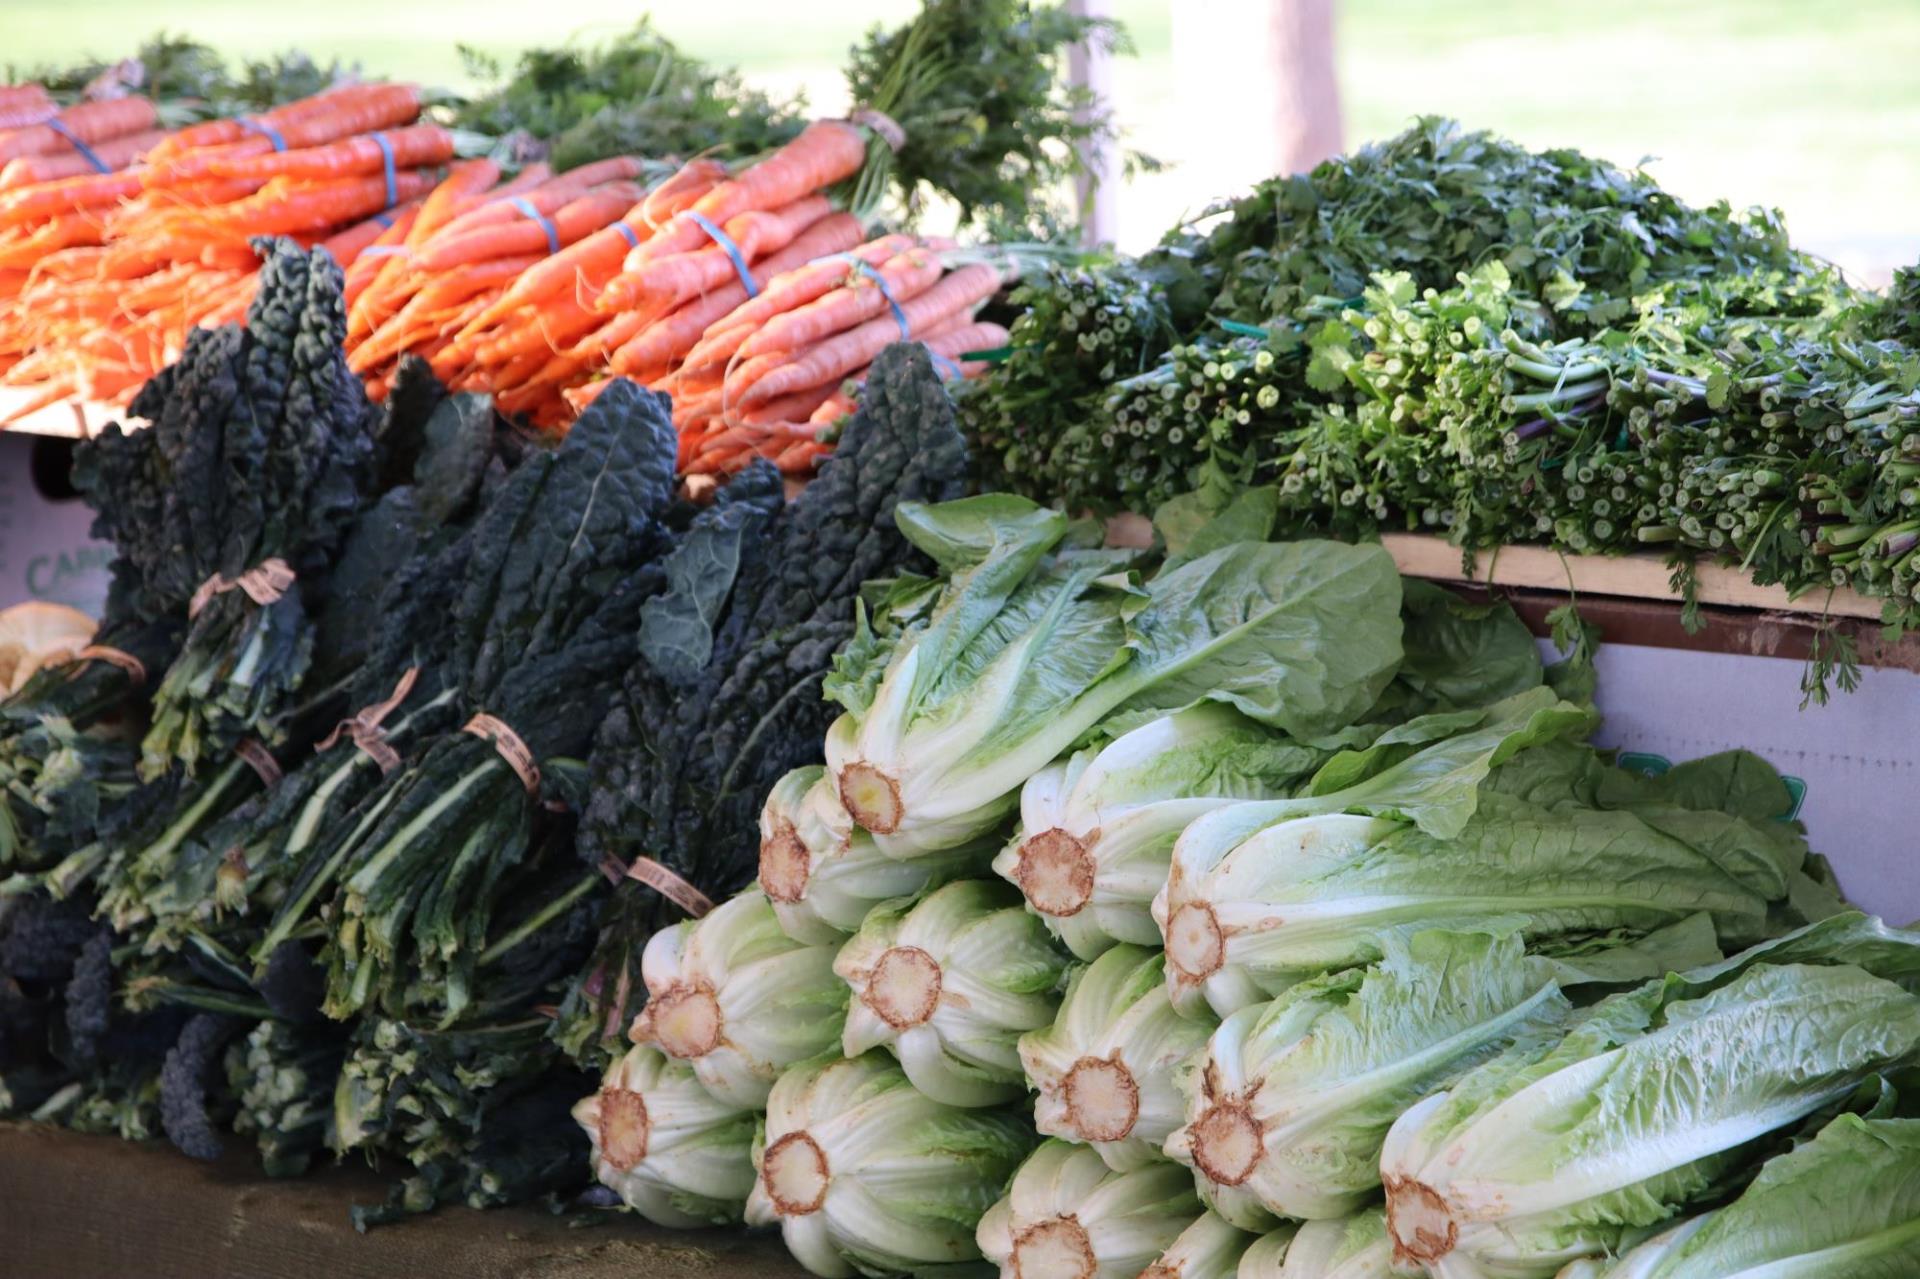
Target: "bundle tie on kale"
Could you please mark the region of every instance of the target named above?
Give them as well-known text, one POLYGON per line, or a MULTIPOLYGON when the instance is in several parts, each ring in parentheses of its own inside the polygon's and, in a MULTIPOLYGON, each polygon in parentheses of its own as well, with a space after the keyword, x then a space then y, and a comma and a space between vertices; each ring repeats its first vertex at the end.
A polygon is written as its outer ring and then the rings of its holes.
POLYGON ((648 886, 680 907, 693 918, 702 918, 714 909, 714 903, 697 887, 667 867, 648 857, 639 857, 631 865, 623 867, 617 858, 609 855, 601 861, 600 869, 610 882, 617 884, 624 879, 632 879, 648 886))
POLYGON ((532 752, 521 737, 502 721, 486 713, 477 713, 463 726, 462 731, 489 741, 501 757, 521 780, 529 794, 537 794, 540 788, 541 774, 532 752))
POLYGON ((231 580, 217 571, 197 588, 189 601, 188 618, 193 619, 217 596, 233 589, 241 589, 255 604, 265 607, 279 601, 296 580, 296 573, 283 558, 269 557, 231 580))
POLYGON ((849 123, 868 129, 885 141, 891 151, 897 153, 905 146, 907 139, 906 131, 899 123, 885 113, 869 107, 860 107, 847 116, 849 123))
POLYGON ((344 736, 378 765, 383 775, 391 773, 401 762, 399 754, 386 740, 386 733, 382 725, 385 718, 401 705, 411 692, 418 678, 418 666, 407 668, 397 682, 391 695, 387 699, 364 708, 343 720, 323 739, 316 744, 316 751, 326 751, 337 745, 344 736))
POLYGON ((146 667, 138 657, 121 649, 105 645, 87 645, 64 658, 59 664, 73 667, 66 678, 77 679, 83 672, 83 664, 92 661, 103 661, 123 671, 135 687, 143 686, 147 679, 146 667))
POLYGON ((270 789, 278 785, 283 778, 283 770, 266 746, 256 738, 244 737, 235 745, 235 754, 251 767, 266 788, 270 789))

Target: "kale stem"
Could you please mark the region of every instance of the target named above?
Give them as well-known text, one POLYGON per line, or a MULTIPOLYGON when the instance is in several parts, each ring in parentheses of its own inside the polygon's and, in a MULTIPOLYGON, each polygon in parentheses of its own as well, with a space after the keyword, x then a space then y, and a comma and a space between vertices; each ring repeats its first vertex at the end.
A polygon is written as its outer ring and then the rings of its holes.
POLYGON ((485 949, 478 958, 478 965, 482 967, 489 965, 564 913, 602 882, 602 877, 595 871, 585 876, 574 885, 534 915, 485 949))

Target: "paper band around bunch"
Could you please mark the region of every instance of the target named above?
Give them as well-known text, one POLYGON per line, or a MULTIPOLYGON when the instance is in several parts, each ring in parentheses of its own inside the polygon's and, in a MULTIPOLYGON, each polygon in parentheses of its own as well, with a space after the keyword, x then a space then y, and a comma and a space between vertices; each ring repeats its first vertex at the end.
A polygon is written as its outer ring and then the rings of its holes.
POLYGON ((419 673, 418 667, 409 667, 398 680, 392 693, 387 699, 364 708, 340 722, 328 736, 317 744, 316 749, 322 751, 331 749, 344 737, 377 764, 383 774, 390 774, 401 763, 399 753, 387 742, 382 721, 411 694, 419 673))
POLYGON ((278 785, 283 778, 283 771, 266 746, 255 738, 248 737, 240 739, 235 748, 235 754, 249 765, 266 787, 272 788, 278 785))
POLYGON ((541 774, 533 754, 522 738, 501 720, 484 713, 476 713, 463 727, 462 731, 489 741, 503 760, 519 778, 529 794, 536 794, 540 788, 541 774))
POLYGON ((702 918, 714 909, 714 903, 696 887, 676 873, 652 859, 642 856, 624 870, 623 877, 645 884, 678 905, 693 918, 702 918))
POLYGON ((757 282, 752 275, 744 253, 722 228, 697 210, 689 209, 685 215, 726 253, 749 298, 757 297, 760 291, 757 282))
POLYGON ((108 164, 82 139, 56 117, 43 121, 44 126, 65 140, 79 156, 91 166, 96 173, 103 174, 113 172, 112 166, 108 164))
POLYGON ((255 603, 263 607, 278 601, 295 582, 296 574, 283 558, 270 557, 231 580, 216 572, 194 592, 188 607, 189 620, 193 619, 217 596, 233 589, 240 589, 255 603))
POLYGON ((891 151, 897 153, 903 148, 908 138, 903 127, 889 116, 875 109, 863 107, 851 113, 848 118, 850 123, 868 129, 885 141, 891 151))
POLYGON ((140 659, 121 649, 103 645, 87 645, 75 651, 64 659, 61 664, 75 666, 69 678, 77 677, 80 673, 78 666, 90 661, 102 661, 114 666, 124 672, 135 687, 143 686, 147 679, 147 671, 140 659))

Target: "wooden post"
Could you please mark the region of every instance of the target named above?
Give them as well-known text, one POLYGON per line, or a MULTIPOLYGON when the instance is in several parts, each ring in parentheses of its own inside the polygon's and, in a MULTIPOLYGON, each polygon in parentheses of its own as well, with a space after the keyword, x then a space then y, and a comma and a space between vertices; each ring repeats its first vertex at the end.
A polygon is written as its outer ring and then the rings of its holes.
POLYGON ((1254 183, 1277 174, 1303 171, 1342 150, 1342 126, 1334 58, 1333 0, 1176 0, 1172 11, 1177 106, 1187 149, 1172 157, 1191 190, 1195 208, 1212 199, 1239 195, 1254 183))
MULTIPOLYGON (((1112 244, 1117 237, 1118 216, 1114 138, 1109 134, 1092 138, 1082 146, 1081 160, 1084 171, 1076 178, 1076 194, 1080 213, 1083 244, 1089 247, 1112 244)), ((1097 41, 1072 46, 1069 52, 1069 82, 1088 91, 1094 109, 1112 112, 1112 55, 1105 45, 1097 41)), ((1111 0, 1069 0, 1068 11, 1087 18, 1110 18, 1111 0)))

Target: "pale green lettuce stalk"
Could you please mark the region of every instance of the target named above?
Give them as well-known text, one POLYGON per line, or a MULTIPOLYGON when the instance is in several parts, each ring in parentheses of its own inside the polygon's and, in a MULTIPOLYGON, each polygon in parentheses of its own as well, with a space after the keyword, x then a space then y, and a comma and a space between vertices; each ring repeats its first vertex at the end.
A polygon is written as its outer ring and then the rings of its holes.
POLYGON ((1920 1119, 1868 1119, 1849 1113, 1830 1122, 1812 1141, 1767 1163, 1740 1197, 1726 1207, 1683 1224, 1635 1248, 1617 1260, 1576 1263, 1562 1279, 1887 1279, 1920 1273, 1920 1119))
POLYGON ((1051 1139, 1037 1148, 1014 1176, 1005 1194, 980 1221, 977 1234, 980 1251, 999 1267, 1004 1279, 1059 1275, 1090 1279, 1133 1279, 1158 1258, 1203 1210, 1187 1170, 1162 1162, 1119 1174, 1110 1170, 1094 1150, 1051 1139))
POLYGON ((1261 1237, 1244 1254, 1235 1279, 1410 1279, 1421 1274, 1420 1269, 1397 1266, 1383 1211, 1373 1207, 1346 1218, 1311 1221, 1296 1227, 1286 1224, 1261 1237))
POLYGON ((763 1135, 752 1151, 757 1177, 745 1211, 750 1225, 779 1225, 789 1250, 811 1273, 833 1279, 860 1274, 877 1276, 979 1260, 973 1229, 1037 1140, 1026 1120, 1011 1110, 960 1110, 931 1100, 914 1089, 896 1063, 881 1053, 850 1059, 823 1056, 784 1072, 769 1095, 763 1135))
POLYGON ((1256 1237, 1209 1212, 1203 1214, 1184 1230, 1150 1267, 1143 1272, 1140 1279, 1233 1279, 1242 1257, 1256 1237))
POLYGON ((1723 1188, 1753 1156, 1753 1145, 1848 1097, 1866 1081, 1920 1060, 1919 934, 1852 915, 1836 917, 1722 963, 1650 983, 1586 1009, 1564 1036, 1525 1041, 1406 1111, 1390 1130, 1381 1158, 1392 1234, 1403 1260, 1417 1262, 1438 1279, 1545 1279, 1566 1263, 1619 1250, 1690 1204, 1723 1188))
POLYGON ((882 855, 867 832, 855 826, 840 801, 837 789, 819 765, 789 771, 772 789, 761 814, 759 880, 784 931, 793 939, 812 945, 832 944, 852 933, 879 902, 923 892, 951 880, 984 872, 996 844, 983 840, 904 861, 882 855))
POLYGON ((1191 821, 1232 801, 1277 798, 1302 784, 1330 754, 1280 735, 1229 706, 1208 703, 1153 720, 1100 747, 1084 749, 1035 773, 1020 791, 1020 829, 993 861, 993 870, 1020 887, 1029 904, 1078 957, 1091 960, 1117 941, 1156 946, 1161 941, 1151 914, 1151 901, 1165 881, 1174 841, 1191 821))
MULTIPOLYGON (((1356 785, 1328 793, 1224 806, 1190 824, 1174 846, 1168 879, 1153 902, 1153 916, 1167 944, 1169 986, 1176 1007, 1192 1016, 1208 1005, 1223 1016, 1268 998, 1300 980, 1380 958, 1377 936, 1384 927, 1476 926, 1549 903, 1515 904, 1565 869, 1557 847, 1536 847, 1523 830, 1505 834, 1498 822, 1473 820, 1488 799, 1488 774, 1520 751, 1590 727, 1592 714, 1537 687, 1467 715, 1457 734, 1426 746, 1356 785)), ((1570 906, 1553 918, 1563 931, 1610 928, 1636 919, 1650 928, 1699 909, 1648 905, 1624 921, 1625 908, 1605 909, 1615 898, 1598 892, 1604 905, 1583 910, 1570 906)), ((1544 827, 1557 835, 1572 823, 1556 816, 1544 827)))
MULTIPOLYGON (((1350 724, 1372 704, 1400 661, 1400 580, 1383 550, 1320 542, 1232 543, 1170 568, 1140 587, 1118 553, 1070 549, 1053 553, 1069 531, 1065 518, 1009 496, 990 496, 933 507, 902 503, 898 515, 904 533, 951 575, 937 605, 886 650, 887 667, 875 690, 861 673, 842 669, 833 686, 849 710, 828 732, 826 759, 848 811, 888 855, 906 858, 967 841, 995 828, 1012 808, 1021 784, 1111 715, 1115 732, 1203 701, 1220 701, 1299 738, 1330 732, 1350 724)), ((857 635, 851 651, 867 655, 878 647, 857 635)))
POLYGON ((757 888, 749 888, 698 921, 684 922, 653 935, 642 954, 642 974, 649 998, 628 1032, 635 1043, 651 1044, 686 1064, 717 1099, 742 1108, 760 1108, 781 1069, 839 1044, 848 992, 833 971, 835 946, 810 946, 793 940, 782 930, 770 903, 757 888))
POLYGON ((1165 1141, 1180 1124, 1186 1107, 1178 1079, 1209 1038, 1211 1022, 1179 1016, 1168 999, 1161 953, 1125 943, 1114 947, 1074 973, 1053 1024, 1020 1037, 1019 1057, 1029 1082, 1037 1091, 1034 1122, 1043 1134, 1090 1145, 1116 1171, 1132 1170, 1158 1160, 1165 1141))
POLYGON ((1345 1217, 1380 1193, 1379 1152, 1388 1130, 1405 1108, 1467 1069, 1495 1056, 1521 1036, 1558 1026, 1572 1009, 1556 985, 1526 959, 1520 939, 1512 934, 1424 932, 1384 938, 1385 958, 1368 969, 1352 969, 1298 985, 1269 1004, 1249 1007, 1227 1018, 1207 1044, 1200 1068, 1182 1076, 1187 1096, 1186 1123, 1166 1142, 1166 1154, 1194 1168, 1199 1188, 1215 1212, 1248 1230, 1266 1230, 1279 1217, 1314 1219, 1345 1217))
POLYGON ((575 1104, 572 1113, 592 1142, 592 1162, 596 1177, 643 1217, 664 1227, 683 1228, 739 1222, 754 1181, 751 1148, 758 1124, 756 1113, 716 1100, 686 1066, 647 1046, 635 1046, 610 1066, 598 1091, 575 1104))
POLYGON ((1015 891, 996 880, 957 881, 918 899, 902 899, 877 906, 834 961, 833 969, 853 991, 841 1047, 848 1057, 883 1046, 897 1058, 915 1087, 938 1102, 967 1107, 997 1105, 1025 1095, 1017 1043, 1022 1033, 1052 1023, 1070 962, 1037 918, 1024 910, 1015 891))

